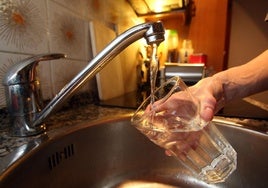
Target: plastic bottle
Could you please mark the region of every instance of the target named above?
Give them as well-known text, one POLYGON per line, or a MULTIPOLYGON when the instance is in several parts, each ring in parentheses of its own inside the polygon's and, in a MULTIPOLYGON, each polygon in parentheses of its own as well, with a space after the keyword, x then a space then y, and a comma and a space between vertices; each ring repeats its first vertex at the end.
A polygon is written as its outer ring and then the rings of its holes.
POLYGON ((168 48, 167 57, 167 62, 178 62, 179 55, 178 54, 178 45, 179 41, 178 34, 176 30, 166 30, 168 31, 167 44, 168 48))
POLYGON ((194 50, 192 47, 192 41, 190 40, 183 40, 182 47, 179 52, 180 62, 181 63, 188 63, 189 61, 189 56, 193 54, 194 50))

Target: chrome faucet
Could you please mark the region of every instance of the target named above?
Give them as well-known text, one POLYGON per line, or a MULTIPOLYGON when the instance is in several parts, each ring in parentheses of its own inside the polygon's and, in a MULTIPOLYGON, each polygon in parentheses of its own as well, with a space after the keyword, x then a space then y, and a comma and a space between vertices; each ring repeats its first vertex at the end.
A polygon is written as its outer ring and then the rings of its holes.
POLYGON ((164 39, 164 28, 161 22, 154 22, 150 23, 146 23, 135 26, 126 31, 117 37, 92 60, 88 64, 85 68, 74 77, 43 109, 43 105, 40 87, 40 83, 36 75, 37 74, 36 67, 40 61, 45 61, 67 57, 63 54, 44 54, 25 59, 11 67, 7 72, 3 80, 3 85, 5 86, 7 105, 10 117, 10 133, 14 136, 29 136, 38 134, 43 132, 47 129, 44 123, 43 123, 45 119, 61 106, 65 100, 74 94, 74 92, 88 80, 95 76, 107 63, 124 49, 132 43, 141 38, 144 37, 149 45, 154 44, 159 45, 164 39))

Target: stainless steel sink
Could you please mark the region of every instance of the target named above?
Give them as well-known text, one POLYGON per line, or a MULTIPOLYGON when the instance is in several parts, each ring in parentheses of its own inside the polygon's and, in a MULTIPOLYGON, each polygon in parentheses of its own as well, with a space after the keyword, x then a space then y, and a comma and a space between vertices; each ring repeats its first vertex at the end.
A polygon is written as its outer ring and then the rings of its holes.
POLYGON ((66 128, 55 131, 48 132, 45 136, 46 140, 40 143, 36 140, 29 144, 38 143, 36 147, 19 159, 1 174, 0 183, 0 187, 40 187, 73 187, 77 188, 82 187, 119 187, 123 188, 138 187, 229 187, 259 187, 268 187, 267 174, 268 176, 268 135, 232 125, 230 122, 224 122, 215 120, 216 125, 226 137, 236 150, 238 154, 238 165, 237 169, 224 183, 209 185, 191 176, 190 172, 182 166, 173 157, 169 157, 165 155, 163 150, 151 142, 133 127, 130 124, 129 117, 98 121, 79 125, 70 128, 66 128))

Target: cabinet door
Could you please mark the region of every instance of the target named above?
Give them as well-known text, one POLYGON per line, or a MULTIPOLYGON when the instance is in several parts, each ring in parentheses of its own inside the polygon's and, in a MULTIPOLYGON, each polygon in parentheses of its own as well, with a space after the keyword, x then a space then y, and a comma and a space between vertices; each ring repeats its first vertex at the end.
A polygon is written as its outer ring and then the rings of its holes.
POLYGON ((208 62, 207 67, 212 69, 217 72, 222 70, 227 67, 227 54, 229 35, 229 0, 194 0, 195 8, 196 6, 195 12, 195 16, 192 18, 189 30, 189 37, 193 42, 193 46, 196 53, 201 52, 207 54, 208 58, 208 62))

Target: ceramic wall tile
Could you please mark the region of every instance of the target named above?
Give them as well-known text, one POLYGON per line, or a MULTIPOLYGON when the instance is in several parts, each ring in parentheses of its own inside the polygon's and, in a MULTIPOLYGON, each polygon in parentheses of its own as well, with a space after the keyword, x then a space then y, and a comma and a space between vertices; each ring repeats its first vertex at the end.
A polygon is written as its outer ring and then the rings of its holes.
POLYGON ((28 53, 32 54, 41 53, 48 53, 47 23, 47 17, 46 0, 23 0, 25 1, 17 0, 1 0, 0 3, 0 51, 11 52, 28 53))
POLYGON ((18 62, 27 57, 26 55, 13 54, 9 53, 0 52, 0 83, 1 81, 0 88, 0 108, 6 106, 5 90, 3 84, 3 79, 6 74, 6 73, 11 66, 18 62))
POLYGON ((138 19, 135 13, 129 4, 126 0, 87 0, 88 4, 87 11, 88 9, 88 15, 90 15, 90 18, 94 18, 99 21, 117 24, 124 24, 130 21, 136 20, 138 19))
MULTIPOLYGON (((38 68, 38 75, 40 82, 42 94, 43 99, 46 100, 51 99, 53 97, 53 93, 52 86, 53 85, 51 75, 51 61, 43 61, 39 63, 38 68)), ((52 61, 56 61, 58 60, 54 60, 52 61)))
POLYGON ((84 7, 88 7, 89 1, 87 0, 74 0, 76 1, 72 0, 54 0, 52 1, 56 2, 62 6, 70 10, 76 14, 77 15, 81 17, 85 18, 89 17, 87 9, 84 7))
MULTIPOLYGON (((0 81, 2 82, 3 76, 10 65, 29 56, 46 53, 65 53, 69 57, 65 59, 44 62, 40 62, 38 68, 38 75, 41 81, 41 87, 44 99, 50 99, 78 72, 87 65, 88 61, 93 58, 90 36, 94 42, 94 34, 89 32, 95 29, 89 25, 95 20, 105 23, 114 24, 121 24, 127 20, 135 20, 136 17, 131 10, 125 0, 120 0, 116 1, 112 0, 29 0, 0 0, 0 81)), ((4 87, 0 83, 0 108, 5 107, 4 87)), ((96 85, 89 82, 82 90, 87 91, 97 90, 96 85)), ((98 30, 98 35, 107 35, 102 30, 98 30)))
POLYGON ((60 53, 64 53, 69 57, 67 58, 82 60, 88 60, 88 41, 89 43, 88 36, 88 22, 76 16, 70 11, 64 8, 58 4, 50 0, 48 4, 49 12, 48 10, 49 22, 49 31, 50 51, 60 53))
MULTIPOLYGON (((68 83, 86 66, 88 62, 86 61, 75 60, 65 59, 61 59, 51 63, 52 70, 52 74, 53 90, 54 95, 56 94, 68 83)), ((88 86, 90 84, 85 84, 85 86, 81 88, 82 89, 78 91, 85 91, 89 89, 88 86)))

